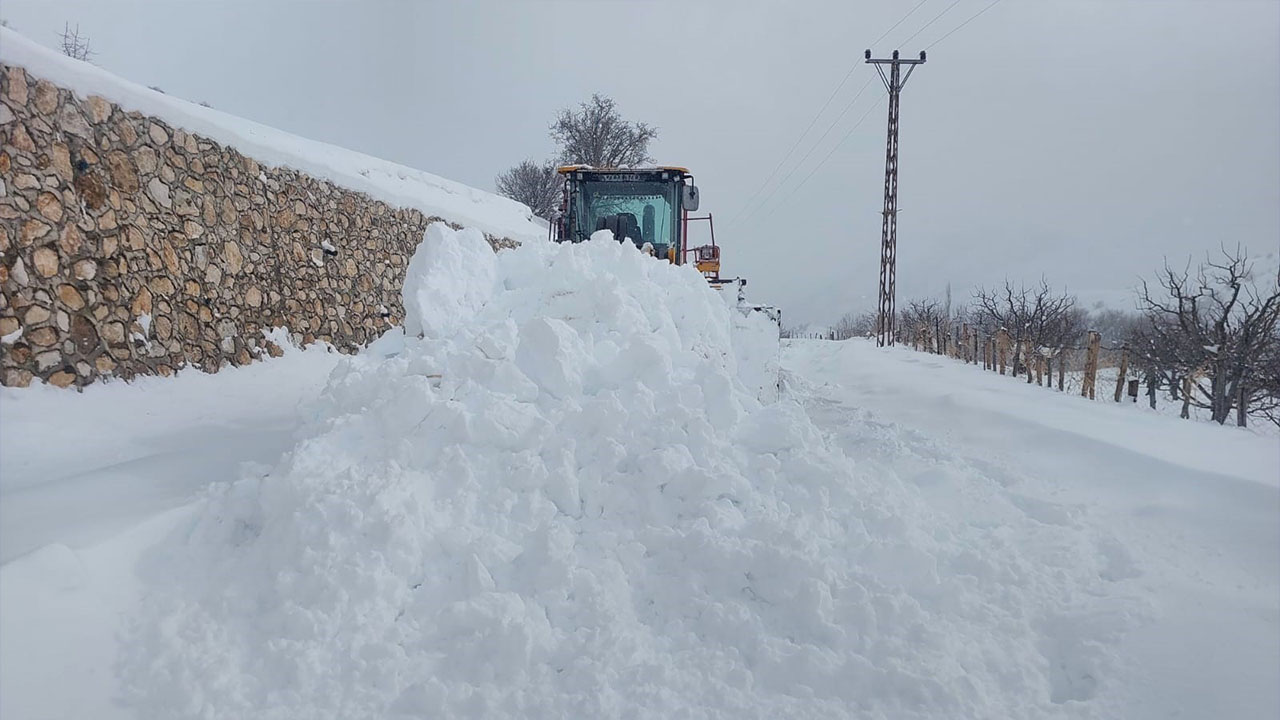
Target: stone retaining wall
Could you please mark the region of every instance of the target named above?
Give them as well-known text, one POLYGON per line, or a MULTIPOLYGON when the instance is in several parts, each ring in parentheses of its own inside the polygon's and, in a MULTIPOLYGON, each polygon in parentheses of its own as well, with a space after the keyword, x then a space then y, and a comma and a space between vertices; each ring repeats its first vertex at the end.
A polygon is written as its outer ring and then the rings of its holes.
POLYGON ((93 96, 84 99, 11 65, 0 70, 0 384, 23 387, 38 378, 60 386, 89 384, 98 378, 170 373, 188 364, 210 372, 280 350, 263 338, 263 329, 288 327, 299 345, 321 340, 350 352, 402 318, 400 293, 406 266, 427 225, 441 219, 393 206, 286 168, 269 168, 229 148, 93 96))

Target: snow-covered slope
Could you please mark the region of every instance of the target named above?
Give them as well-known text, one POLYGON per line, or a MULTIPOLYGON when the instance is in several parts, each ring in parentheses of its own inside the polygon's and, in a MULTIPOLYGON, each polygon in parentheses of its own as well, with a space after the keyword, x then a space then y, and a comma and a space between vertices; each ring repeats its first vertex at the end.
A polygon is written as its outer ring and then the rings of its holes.
POLYGON ((301 137, 158 92, 123 79, 93 65, 77 61, 39 45, 9 29, 0 27, 0 62, 24 68, 32 74, 75 91, 81 98, 97 94, 130 110, 157 117, 173 125, 217 141, 270 166, 286 166, 350 189, 363 192, 394 206, 410 208, 495 235, 522 241, 546 236, 546 226, 540 224, 526 205, 415 169, 301 137))

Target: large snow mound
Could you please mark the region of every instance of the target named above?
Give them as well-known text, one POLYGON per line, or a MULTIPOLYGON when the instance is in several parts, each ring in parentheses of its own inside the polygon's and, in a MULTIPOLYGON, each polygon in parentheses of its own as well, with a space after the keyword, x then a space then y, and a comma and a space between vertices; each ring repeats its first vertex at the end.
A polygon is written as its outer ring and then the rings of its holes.
POLYGON ((495 255, 479 252, 482 237, 433 225, 406 285, 407 323, 424 334, 385 338, 336 369, 295 449, 274 465, 214 491, 191 521, 142 563, 152 588, 126 639, 122 670, 129 701, 144 718, 550 718, 557 717, 912 718, 1091 716, 1099 712, 1088 700, 1108 675, 1102 644, 1124 630, 1137 608, 1096 592, 1106 568, 1051 516, 1016 534, 999 518, 973 525, 933 511, 908 484, 865 472, 790 399, 762 405, 738 376, 731 309, 694 270, 653 261, 630 246, 599 238, 580 245, 531 244, 495 255), (1035 538, 1035 554, 1008 538, 1035 538))
POLYGON ((99 95, 130 111, 137 111, 211 139, 270 166, 286 166, 355 191, 362 192, 397 207, 413 208, 455 223, 519 241, 546 237, 546 229, 524 204, 412 168, 292 134, 143 87, 90 64, 73 59, 42 46, 9 29, 0 27, 0 63, 20 67, 82 96, 99 95))

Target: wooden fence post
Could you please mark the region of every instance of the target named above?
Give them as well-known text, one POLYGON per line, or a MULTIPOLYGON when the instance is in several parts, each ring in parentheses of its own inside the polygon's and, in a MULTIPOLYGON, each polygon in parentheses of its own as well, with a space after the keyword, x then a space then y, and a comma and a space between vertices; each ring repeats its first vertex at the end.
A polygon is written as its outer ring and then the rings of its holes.
POLYGON ((1090 399, 1095 399, 1096 376, 1098 367, 1098 358, 1100 346, 1100 334, 1095 331, 1089 331, 1088 336, 1086 360, 1081 395, 1090 399))
POLYGON ((1118 403, 1121 402, 1126 379, 1128 364, 1128 350, 1127 346, 1122 346, 1120 366, 1115 388, 1114 401, 1118 403))
POLYGON ((1003 327, 997 331, 996 340, 996 350, 998 370, 1001 375, 1005 375, 1007 363, 1009 346, 1009 337, 1007 332, 1003 327))
POLYGON ((1036 357, 1037 357, 1036 370, 1036 383, 1042 387, 1044 383, 1043 380, 1045 357, 1042 353, 1037 352, 1036 357))
POLYGON ((1064 386, 1065 368, 1067 360, 1067 349, 1064 347, 1059 350, 1058 359, 1058 391, 1064 392, 1064 386))

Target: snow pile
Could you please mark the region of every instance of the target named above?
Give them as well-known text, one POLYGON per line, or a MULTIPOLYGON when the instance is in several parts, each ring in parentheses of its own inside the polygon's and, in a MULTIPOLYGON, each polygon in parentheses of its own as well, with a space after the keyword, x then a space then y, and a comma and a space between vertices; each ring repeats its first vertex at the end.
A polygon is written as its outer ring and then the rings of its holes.
POLYGON ((136 111, 163 119, 173 125, 211 139, 270 166, 286 166, 349 189, 368 194, 394 206, 417 209, 430 216, 440 216, 449 221, 519 241, 546 237, 546 226, 527 206, 509 199, 415 169, 298 136, 131 83, 89 63, 77 61, 40 45, 7 28, 0 27, 0 62, 24 68, 35 76, 68 88, 82 98, 97 94, 121 106, 125 111, 136 111))
POLYGON ((406 314, 403 327, 406 334, 416 337, 427 335, 434 337, 448 336, 465 324, 491 299, 495 289, 497 263, 494 251, 484 241, 483 235, 474 230, 463 230, 461 241, 444 228, 431 228, 425 235, 424 241, 414 254, 407 269, 402 295, 406 314))
POLYGON ((694 270, 652 261, 630 245, 598 238, 580 245, 533 243, 496 255, 480 251, 481 237, 433 224, 406 288, 407 323, 425 337, 388 337, 335 371, 295 449, 272 468, 215 490, 193 521, 143 561, 152 594, 132 624, 122 664, 128 699, 142 717, 269 718, 788 717, 1029 717, 1096 712, 1087 702, 1107 669, 1103 644, 1124 630, 1133 608, 1093 592, 1102 570, 1051 517, 1030 532, 1044 543, 1037 557, 1024 556, 1000 518, 974 526, 936 512, 898 479, 863 473, 790 399, 762 406, 738 377, 731 310, 694 270))
POLYGON ((731 314, 733 347, 738 367, 738 376, 755 396, 766 402, 776 400, 779 395, 779 383, 782 372, 780 358, 780 326, 770 311, 750 309, 750 306, 740 306, 731 314))

